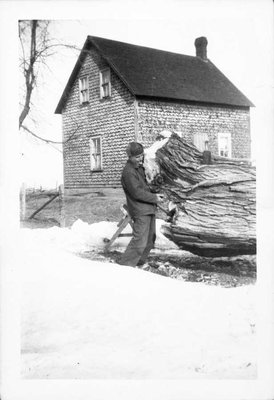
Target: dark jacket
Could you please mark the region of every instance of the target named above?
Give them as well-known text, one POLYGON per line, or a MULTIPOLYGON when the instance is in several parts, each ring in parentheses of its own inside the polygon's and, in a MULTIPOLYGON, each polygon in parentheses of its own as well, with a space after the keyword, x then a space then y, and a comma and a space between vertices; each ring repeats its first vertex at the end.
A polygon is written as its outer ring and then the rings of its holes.
POLYGON ((155 214, 156 210, 157 197, 156 194, 152 193, 146 180, 144 169, 143 167, 135 168, 133 164, 128 160, 123 170, 122 174, 121 181, 124 191, 126 195, 128 210, 131 217, 143 215, 148 215, 155 214))

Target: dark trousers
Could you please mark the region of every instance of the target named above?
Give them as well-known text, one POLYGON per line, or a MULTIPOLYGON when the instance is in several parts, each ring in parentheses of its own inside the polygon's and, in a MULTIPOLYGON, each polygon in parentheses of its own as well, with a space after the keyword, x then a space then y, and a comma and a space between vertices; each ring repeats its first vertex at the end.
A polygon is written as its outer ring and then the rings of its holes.
POLYGON ((144 264, 147 258, 150 251, 154 246, 155 241, 156 237, 156 230, 155 215, 142 215, 133 218, 133 236, 128 245, 120 261, 120 264, 134 267, 138 264, 144 264))

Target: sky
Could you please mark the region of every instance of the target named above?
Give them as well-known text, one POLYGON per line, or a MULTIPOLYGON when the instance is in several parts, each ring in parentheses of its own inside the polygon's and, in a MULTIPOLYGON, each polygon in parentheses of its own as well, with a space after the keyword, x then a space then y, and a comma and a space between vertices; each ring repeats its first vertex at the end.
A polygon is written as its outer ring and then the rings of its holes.
MULTIPOLYGON (((92 35, 189 55, 195 55, 194 40, 200 36, 206 36, 208 40, 208 58, 257 106, 251 110, 252 159, 258 161, 263 151, 262 168, 270 167, 266 156, 273 154, 274 146, 273 137, 267 137, 273 126, 272 116, 273 112, 273 17, 271 0, 241 0, 211 1, 205 0, 137 1, 117 1, 113 0, 69 2, 63 7, 64 1, 31 2, 23 1, 0 2, 8 17, 3 16, 5 35, 9 29, 13 52, 17 49, 17 19, 48 19, 52 21, 51 32, 53 37, 63 42, 75 45, 81 49, 88 34, 92 35)), ((45 76, 34 101, 39 117, 39 124, 36 128, 40 136, 59 141, 62 137, 61 116, 54 114, 55 109, 78 57, 75 53, 69 54, 60 50, 49 62, 49 71, 45 76)), ((24 133, 20 135, 18 150, 21 156, 21 181, 25 181, 30 186, 58 186, 62 181, 62 154, 51 145, 40 143, 24 133)), ((266 174, 262 173, 262 180, 266 174)))

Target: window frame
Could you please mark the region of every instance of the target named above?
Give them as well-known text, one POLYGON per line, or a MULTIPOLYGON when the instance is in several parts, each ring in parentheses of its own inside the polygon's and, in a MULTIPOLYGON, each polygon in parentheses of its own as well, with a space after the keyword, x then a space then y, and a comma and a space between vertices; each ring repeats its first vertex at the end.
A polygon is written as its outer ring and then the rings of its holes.
POLYGON ((229 158, 233 157, 232 156, 232 141, 231 132, 219 132, 218 135, 218 155, 222 157, 229 158), (222 138, 228 139, 228 147, 227 151, 228 155, 223 155, 222 156, 221 151, 225 151, 225 149, 222 149, 221 144, 221 139, 224 139, 222 138))
POLYGON ((91 172, 101 171, 103 170, 103 166, 102 147, 102 136, 97 136, 99 135, 90 137, 89 141, 89 145, 90 163, 90 168, 91 172), (99 140, 100 151, 96 153, 93 151, 96 150, 95 141, 96 141, 99 140), (93 160, 94 155, 98 156, 98 154, 100 158, 99 161, 99 167, 97 164, 97 160, 94 158, 93 160))
POLYGON ((100 99, 103 100, 111 97, 111 73, 110 68, 105 68, 100 71, 100 99), (104 86, 107 85, 108 89, 108 95, 104 95, 104 86), (108 78, 107 82, 104 82, 104 74, 107 73, 108 75, 107 79, 108 78))
POLYGON ((209 138, 207 132, 195 132, 193 136, 193 143, 196 148, 201 152, 203 152, 208 149, 209 138))
POLYGON ((86 76, 80 77, 78 83, 79 81, 79 97, 80 105, 83 105, 89 103, 89 77, 87 74, 86 76), (86 81, 87 87, 84 87, 83 85, 83 81, 86 81), (86 97, 87 97, 85 100, 84 92, 86 93, 86 97))

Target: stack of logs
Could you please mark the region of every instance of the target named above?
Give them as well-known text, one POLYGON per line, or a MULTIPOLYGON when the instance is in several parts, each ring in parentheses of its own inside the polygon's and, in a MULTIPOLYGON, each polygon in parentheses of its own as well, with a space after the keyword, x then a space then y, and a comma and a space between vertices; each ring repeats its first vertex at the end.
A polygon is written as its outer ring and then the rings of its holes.
POLYGON ((204 163, 205 153, 200 152, 194 145, 185 141, 176 134, 172 134, 167 143, 156 152, 156 160, 159 165, 163 180, 161 191, 166 194, 168 200, 176 204, 176 211, 170 223, 166 223, 162 229, 163 234, 183 249, 198 255, 208 257, 222 257, 256 253, 256 175, 255 168, 247 161, 239 159, 233 159, 212 155, 209 165, 204 163))

